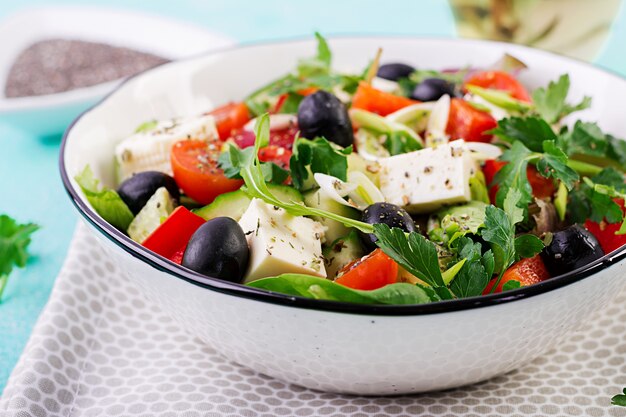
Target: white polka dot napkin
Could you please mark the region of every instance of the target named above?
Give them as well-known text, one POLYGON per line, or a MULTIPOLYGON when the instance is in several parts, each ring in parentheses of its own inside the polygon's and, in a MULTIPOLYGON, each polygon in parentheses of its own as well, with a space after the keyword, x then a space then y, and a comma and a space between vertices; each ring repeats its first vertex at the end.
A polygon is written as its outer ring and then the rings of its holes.
POLYGON ((181 330, 154 304, 144 299, 132 285, 120 279, 116 265, 104 258, 98 244, 83 225, 77 228, 65 265, 58 277, 49 302, 42 314, 0 400, 0 417, 86 416, 230 416, 307 416, 364 417, 403 416, 626 416, 626 409, 610 405, 611 396, 619 393, 626 384, 626 293, 622 295, 584 328, 559 346, 524 368, 480 384, 441 393, 387 398, 355 397, 316 392, 283 383, 228 362, 197 339, 181 330))

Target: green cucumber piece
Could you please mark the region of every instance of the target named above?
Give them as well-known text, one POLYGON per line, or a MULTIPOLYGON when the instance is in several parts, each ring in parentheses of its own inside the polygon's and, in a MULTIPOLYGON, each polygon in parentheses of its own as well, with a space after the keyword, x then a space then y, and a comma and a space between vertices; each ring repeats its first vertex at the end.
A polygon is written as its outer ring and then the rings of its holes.
POLYGON ((328 279, 335 279, 339 271, 345 266, 356 259, 360 258, 365 255, 365 251, 364 251, 357 233, 354 229, 348 235, 337 239, 329 246, 324 249, 323 253, 327 275, 328 279))
MULTIPOLYGON (((343 205, 329 197, 325 195, 320 189, 307 192, 304 195, 304 203, 309 207, 322 209, 346 217, 353 219, 358 219, 360 215, 359 211, 350 207, 343 205)), ((341 237, 345 236, 350 232, 350 228, 337 221, 315 216, 311 216, 312 219, 317 221, 326 227, 325 238, 327 242, 332 242, 341 237)))
POLYGON ((174 211, 174 202, 171 196, 165 187, 160 187, 149 199, 130 224, 128 228, 128 235, 136 242, 141 243, 161 224, 163 219, 167 218, 174 211))
MULTIPOLYGON (((217 196, 213 202, 199 209, 192 210, 193 213, 207 220, 219 217, 229 217, 237 221, 239 221, 244 213, 247 209, 251 200, 250 196, 242 189, 234 191, 217 196)), ((292 201, 300 203, 303 202, 303 197, 299 191, 291 187, 285 185, 267 184, 270 191, 279 199, 283 201, 292 201)))

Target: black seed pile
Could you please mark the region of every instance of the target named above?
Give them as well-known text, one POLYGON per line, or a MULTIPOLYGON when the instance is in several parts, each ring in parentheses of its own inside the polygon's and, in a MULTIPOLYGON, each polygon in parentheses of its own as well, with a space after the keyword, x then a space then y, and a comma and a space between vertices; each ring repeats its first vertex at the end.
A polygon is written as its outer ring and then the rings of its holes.
POLYGON ((11 98, 52 94, 90 86, 129 76, 168 61, 164 58, 132 49, 100 43, 66 39, 47 39, 33 44, 27 48, 17 57, 10 70, 5 84, 4 93, 5 97, 11 98))

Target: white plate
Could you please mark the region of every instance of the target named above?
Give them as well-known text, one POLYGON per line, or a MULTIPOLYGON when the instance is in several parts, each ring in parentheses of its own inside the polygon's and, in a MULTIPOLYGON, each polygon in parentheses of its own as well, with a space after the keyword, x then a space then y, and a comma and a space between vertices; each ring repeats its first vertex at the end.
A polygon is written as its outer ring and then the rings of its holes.
POLYGON ((66 6, 68 7, 43 7, 23 10, 12 15, 0 23, 0 38, 11 42, 3 42, 0 51, 0 123, 4 122, 38 135, 52 135, 61 133, 77 115, 112 91, 122 80, 118 80, 55 94, 16 98, 4 98, 4 87, 11 65, 22 51, 37 41, 53 38, 75 39, 102 43, 139 50, 173 60, 232 45, 233 41, 223 36, 213 33, 195 25, 158 16, 111 8, 66 6))

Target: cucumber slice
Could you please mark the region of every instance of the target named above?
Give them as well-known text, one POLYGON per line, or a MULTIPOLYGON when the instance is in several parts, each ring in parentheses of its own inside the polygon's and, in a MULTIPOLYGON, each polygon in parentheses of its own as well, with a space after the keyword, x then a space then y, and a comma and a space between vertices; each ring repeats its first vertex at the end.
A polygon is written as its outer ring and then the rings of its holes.
POLYGON ((323 252, 325 263, 325 267, 328 279, 335 279, 340 270, 351 262, 365 255, 365 254, 356 231, 352 230, 348 235, 337 239, 330 246, 325 248, 323 252))
MULTIPOLYGON (((321 209, 335 213, 348 218, 359 219, 359 213, 356 209, 343 205, 329 197, 319 189, 310 191, 304 194, 304 202, 307 206, 321 209)), ((310 216, 315 220, 319 222, 326 227, 325 238, 325 242, 332 242, 341 237, 345 236, 350 232, 350 228, 346 227, 342 223, 332 220, 315 216, 310 216)))
POLYGON ((128 231, 128 235, 136 242, 141 243, 157 228, 159 227, 163 219, 168 217, 174 209, 174 201, 165 187, 161 187, 154 193, 135 217, 129 226, 128 231))
MULTIPOLYGON (((213 202, 201 208, 193 210, 193 213, 207 220, 219 217, 229 217, 238 222, 249 205, 251 200, 250 196, 241 189, 231 192, 219 195, 213 202)), ((303 202, 303 198, 299 191, 291 187, 284 185, 267 184, 268 188, 275 196, 281 200, 286 201, 303 202)))

